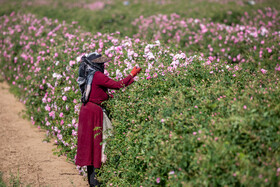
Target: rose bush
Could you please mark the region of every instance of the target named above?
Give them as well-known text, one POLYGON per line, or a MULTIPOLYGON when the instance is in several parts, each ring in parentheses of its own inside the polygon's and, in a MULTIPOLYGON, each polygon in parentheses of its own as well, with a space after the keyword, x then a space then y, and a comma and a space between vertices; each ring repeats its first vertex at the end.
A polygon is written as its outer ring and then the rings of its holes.
MULTIPOLYGON (((157 185, 168 186, 220 186, 233 185, 256 186, 260 184, 264 186, 279 186, 280 163, 279 146, 280 109, 279 66, 274 63, 268 65, 269 59, 278 59, 276 49, 279 44, 279 34, 274 36, 275 42, 268 37, 263 38, 264 42, 271 41, 275 51, 272 55, 264 55, 265 63, 258 63, 254 60, 248 60, 256 53, 249 50, 247 56, 243 56, 246 63, 239 63, 213 57, 210 53, 195 53, 190 56, 189 52, 180 51, 175 47, 164 46, 160 41, 147 42, 137 38, 119 38, 119 32, 108 34, 83 32, 74 21, 71 25, 46 18, 38 19, 32 14, 13 14, 0 17, 1 43, 1 74, 12 86, 13 91, 27 107, 26 112, 34 125, 47 130, 47 135, 54 138, 58 148, 56 152, 60 155, 66 155, 71 161, 75 160, 77 139, 78 117, 80 106, 80 93, 76 81, 78 73, 79 60, 83 54, 96 51, 113 58, 112 62, 106 63, 106 75, 117 80, 126 76, 135 64, 144 68, 132 85, 119 91, 109 90, 115 97, 105 103, 114 127, 113 135, 107 141, 106 152, 108 159, 101 169, 102 173, 100 179, 104 184, 116 186, 153 186, 157 185)), ((205 37, 212 37, 211 32, 204 32, 205 37)), ((210 41, 201 40, 204 46, 210 41)), ((223 30, 223 36, 228 35, 227 31, 223 30)), ((261 48, 262 43, 258 43, 256 47, 261 48)), ((79 171, 84 174, 83 167, 79 171)), ((196 30, 200 32, 200 25, 196 30)))
POLYGON ((174 46, 181 48, 191 54, 192 53, 200 52, 204 55, 212 58, 218 61, 222 60, 231 63, 236 63, 251 62, 260 63, 273 70, 280 59, 279 54, 279 46, 280 38, 279 33, 280 21, 279 10, 271 8, 266 8, 263 10, 257 10, 251 13, 244 12, 244 15, 235 15, 234 12, 229 11, 224 17, 224 23, 214 22, 210 19, 205 19, 183 18, 178 14, 164 15, 155 15, 145 18, 141 16, 133 21, 132 23, 139 31, 133 36, 147 39, 162 40, 166 43, 177 44, 174 46), (238 20, 238 23, 237 23, 233 20, 238 20))

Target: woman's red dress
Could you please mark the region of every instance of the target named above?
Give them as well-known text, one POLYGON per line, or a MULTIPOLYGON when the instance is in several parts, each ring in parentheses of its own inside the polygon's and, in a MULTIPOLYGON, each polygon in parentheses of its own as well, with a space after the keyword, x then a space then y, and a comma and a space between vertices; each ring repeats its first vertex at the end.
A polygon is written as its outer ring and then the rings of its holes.
POLYGON ((115 81, 106 76, 101 72, 97 71, 94 76, 92 83, 91 91, 88 103, 82 105, 79 116, 78 135, 78 139, 76 161, 76 165, 83 166, 87 166, 92 165, 96 168, 101 168, 101 155, 102 145, 99 144, 102 142, 103 112, 100 106, 101 103, 110 98, 106 92, 106 88, 113 89, 119 89, 129 85, 134 82, 133 77, 130 75, 120 81, 115 81), (99 127, 99 129, 94 131, 95 127, 99 127), (95 138, 93 137, 98 134, 95 138))

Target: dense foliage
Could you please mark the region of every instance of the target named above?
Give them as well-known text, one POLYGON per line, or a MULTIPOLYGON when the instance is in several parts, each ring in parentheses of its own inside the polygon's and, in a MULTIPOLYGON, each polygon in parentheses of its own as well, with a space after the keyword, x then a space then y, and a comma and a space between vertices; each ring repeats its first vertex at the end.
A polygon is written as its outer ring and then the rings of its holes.
POLYGON ((145 18, 142 16, 134 20, 132 24, 138 28, 138 32, 133 36, 147 39, 162 40, 166 43, 176 44, 176 47, 180 47, 189 52, 189 53, 200 52, 204 55, 210 56, 218 61, 222 60, 231 63, 253 62, 257 63, 259 62, 271 68, 275 67, 275 62, 279 61, 279 38, 280 20, 279 11, 271 8, 266 8, 263 10, 256 10, 250 14, 244 11, 244 15, 240 15, 235 12, 229 11, 224 17, 223 23, 215 23, 209 18, 207 21, 206 19, 182 18, 177 14, 165 15, 156 15, 145 18))
MULTIPOLYGON (((171 41, 177 35, 189 44, 184 52, 177 49, 175 40, 166 47, 163 43, 170 39, 161 37, 161 41, 146 42, 138 37, 150 39, 155 36, 151 31, 149 25, 133 38, 121 38, 119 32, 108 34, 83 32, 75 22, 68 24, 46 18, 38 19, 32 14, 17 14, 5 15, 0 18, 1 73, 12 86, 13 90, 27 106, 27 113, 35 125, 47 129, 48 136, 55 136, 59 154, 65 154, 70 160, 75 161, 77 137, 78 117, 80 106, 80 93, 76 82, 79 59, 82 54, 97 51, 113 58, 112 62, 106 64, 105 74, 118 81, 126 76, 135 65, 141 66, 143 70, 134 83, 127 88, 117 91, 109 90, 115 97, 105 103, 114 127, 114 133, 108 140, 106 151, 108 159, 101 169, 102 173, 100 179, 104 184, 116 186, 152 186, 156 185, 181 186, 224 186, 228 185, 239 186, 274 186, 279 185, 280 164, 279 145, 280 110, 279 67, 279 17, 276 10, 266 8, 275 16, 274 24, 269 24, 265 15, 257 19, 257 23, 265 19, 260 27, 252 22, 242 22, 247 35, 241 39, 242 25, 227 26, 199 20, 185 21, 173 14, 171 18, 175 26, 182 23, 193 25, 192 32, 182 34, 176 28, 176 34, 169 36, 171 41), (224 48, 231 52, 217 52, 224 48), (199 41, 188 39, 191 35, 199 41), (266 33, 261 34, 263 27, 266 33), (256 37, 251 33, 258 33, 256 37)), ((161 21, 154 29, 155 33, 161 33, 161 21)))

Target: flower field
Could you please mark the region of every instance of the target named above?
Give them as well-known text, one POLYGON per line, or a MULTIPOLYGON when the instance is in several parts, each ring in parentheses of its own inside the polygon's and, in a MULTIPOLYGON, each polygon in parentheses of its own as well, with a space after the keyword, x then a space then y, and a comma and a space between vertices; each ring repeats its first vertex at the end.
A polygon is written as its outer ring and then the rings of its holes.
MULTIPOLYGON (((97 33, 85 32, 77 22, 68 23, 45 17, 39 18, 32 14, 11 13, 0 17, 0 49, 1 59, 0 64, 2 76, 12 85, 12 90, 27 107, 26 113, 34 125, 46 129, 48 137, 54 137, 58 148, 55 153, 59 155, 66 155, 70 161, 75 161, 77 139, 78 117, 81 104, 79 88, 77 82, 79 62, 82 55, 95 51, 114 59, 105 65, 105 74, 118 81, 128 75, 134 66, 143 67, 142 72, 135 78, 136 82, 123 90, 109 90, 115 97, 105 103, 114 127, 113 136, 109 137, 105 151, 108 159, 101 169, 100 181, 109 186, 280 186, 280 91, 279 87, 280 71, 280 22, 279 10, 272 8, 266 8, 249 13, 245 12, 237 18, 233 16, 234 12, 228 12, 224 23, 214 22, 209 19, 186 18, 174 13, 169 15, 161 14, 147 17, 141 16, 132 22, 137 31, 130 36, 123 37, 120 32, 106 33, 97 33)), ((84 168, 77 167, 78 171, 85 176, 84 168)))
POLYGON ((161 40, 165 41, 165 43, 175 43, 176 47, 181 47, 186 51, 192 53, 200 51, 204 55, 219 61, 221 60, 230 63, 237 63, 250 62, 261 63, 271 68, 275 67, 275 62, 280 61, 279 54, 279 36, 280 20, 279 11, 271 8, 266 8, 263 10, 257 10, 250 15, 246 12, 240 17, 234 17, 236 13, 230 11, 225 15, 223 23, 214 23, 213 21, 204 19, 195 19, 191 18, 185 19, 176 14, 166 15, 157 15, 146 18, 141 17, 133 21, 133 25, 138 28, 138 32, 134 36, 148 39, 161 40))

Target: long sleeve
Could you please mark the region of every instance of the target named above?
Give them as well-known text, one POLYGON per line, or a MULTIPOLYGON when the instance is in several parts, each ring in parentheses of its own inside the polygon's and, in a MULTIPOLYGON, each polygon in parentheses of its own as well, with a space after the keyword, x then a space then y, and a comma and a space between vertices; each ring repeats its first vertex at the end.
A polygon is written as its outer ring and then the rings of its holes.
POLYGON ((130 75, 123 79, 119 81, 115 81, 111 79, 102 73, 100 72, 96 72, 95 78, 95 82, 97 85, 105 87, 111 89, 119 89, 127 86, 133 83, 134 81, 132 76, 130 75))

